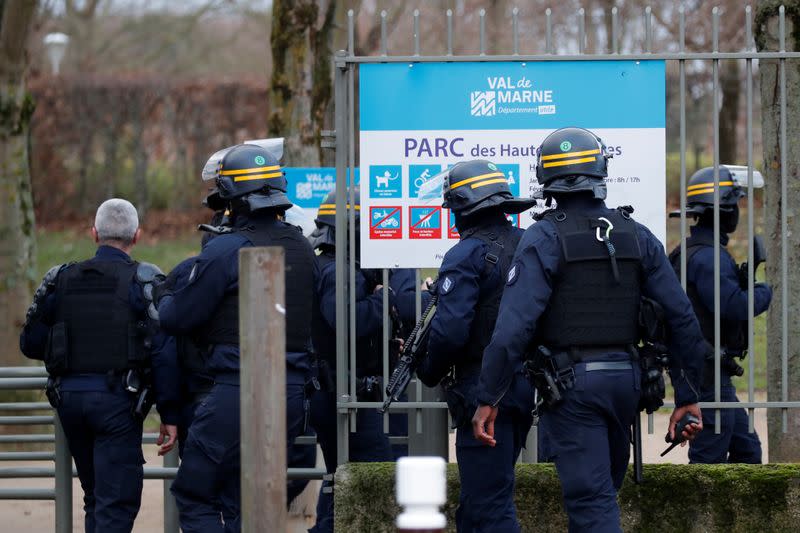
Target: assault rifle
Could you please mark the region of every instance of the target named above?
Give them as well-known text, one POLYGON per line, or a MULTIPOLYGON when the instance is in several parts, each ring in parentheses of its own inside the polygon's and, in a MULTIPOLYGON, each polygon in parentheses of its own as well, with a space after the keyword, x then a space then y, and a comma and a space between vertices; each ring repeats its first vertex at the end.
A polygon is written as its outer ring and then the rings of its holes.
POLYGON ((427 352, 427 344, 432 320, 438 300, 438 294, 433 290, 431 300, 421 315, 419 320, 405 341, 397 365, 392 374, 386 387, 386 398, 379 411, 384 414, 391 404, 403 394, 409 384, 412 374, 418 366, 420 361, 424 358, 427 352))

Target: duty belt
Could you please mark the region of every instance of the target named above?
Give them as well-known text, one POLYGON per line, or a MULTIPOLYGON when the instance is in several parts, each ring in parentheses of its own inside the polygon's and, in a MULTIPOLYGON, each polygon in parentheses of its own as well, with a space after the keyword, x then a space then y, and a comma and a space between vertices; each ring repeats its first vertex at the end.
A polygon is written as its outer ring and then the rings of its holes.
POLYGON ((609 345, 607 346, 567 347, 569 348, 554 349, 553 352, 562 351, 567 352, 575 363, 596 360, 600 360, 610 353, 624 353, 631 354, 630 347, 625 345, 609 345))
POLYGON ((585 370, 588 372, 606 370, 624 370, 633 368, 630 361, 598 361, 596 362, 591 362, 585 363, 585 370))

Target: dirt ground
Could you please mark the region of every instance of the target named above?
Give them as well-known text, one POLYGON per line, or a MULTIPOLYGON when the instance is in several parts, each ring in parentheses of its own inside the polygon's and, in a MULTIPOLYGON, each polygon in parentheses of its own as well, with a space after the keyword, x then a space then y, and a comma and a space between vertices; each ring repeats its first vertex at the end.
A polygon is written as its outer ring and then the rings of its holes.
MULTIPOLYGON (((33 533, 51 533, 54 526, 54 503, 42 501, 0 501, 0 522, 4 531, 25 531, 33 533)), ((678 447, 662 459, 659 455, 666 447, 664 440, 669 413, 663 411, 653 416, 654 434, 647 434, 648 423, 646 417, 642 418, 644 463, 665 463, 686 464, 688 447, 678 447)), ((160 481, 149 481, 145 480, 142 507, 136 522, 134 533, 155 533, 163 531, 163 505, 164 483, 160 481)), ((294 503, 291 514, 289 532, 294 533, 304 532, 312 524, 315 503, 319 482, 312 482, 303 494, 294 503)), ((83 531, 82 491, 76 478, 73 484, 73 531, 83 531)), ((0 479, 0 487, 51 487, 54 481, 46 479, 0 479)), ((765 461, 768 457, 766 437, 766 411, 756 409, 755 426, 762 439, 765 461)), ((145 457, 149 465, 162 465, 161 459, 157 457, 155 445, 145 446, 145 457)), ((3 462, 0 467, 21 466, 42 466, 48 463, 3 462)), ((454 435, 450 437, 450 460, 455 461, 454 435)))

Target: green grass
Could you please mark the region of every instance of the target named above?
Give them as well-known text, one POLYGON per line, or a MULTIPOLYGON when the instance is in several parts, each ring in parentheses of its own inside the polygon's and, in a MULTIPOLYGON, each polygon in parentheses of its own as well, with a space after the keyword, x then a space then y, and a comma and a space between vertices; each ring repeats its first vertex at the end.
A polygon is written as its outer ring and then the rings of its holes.
MULTIPOLYGON (((62 263, 87 259, 93 256, 97 247, 88 231, 83 235, 74 231, 55 231, 39 232, 37 236, 38 259, 37 266, 40 278, 53 266, 62 263)), ((159 266, 164 272, 168 272, 182 260, 199 252, 199 238, 198 234, 191 233, 176 239, 146 239, 133 247, 131 254, 135 260, 154 263, 159 266)))

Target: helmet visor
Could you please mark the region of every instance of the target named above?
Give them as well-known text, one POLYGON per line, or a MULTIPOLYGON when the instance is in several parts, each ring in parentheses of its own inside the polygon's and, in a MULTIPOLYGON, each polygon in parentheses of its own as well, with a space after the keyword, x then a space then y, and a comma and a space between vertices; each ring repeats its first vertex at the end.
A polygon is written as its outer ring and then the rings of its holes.
MULTIPOLYGON (((240 145, 233 145, 220 150, 216 152, 208 159, 203 168, 201 175, 203 181, 211 181, 216 178, 218 165, 225 155, 234 148, 240 145)), ((278 161, 282 160, 283 152, 284 138, 279 138, 247 140, 243 144, 255 145, 260 147, 267 151, 278 161)))
MULTIPOLYGON (((724 165, 730 173, 735 186, 745 189, 747 189, 749 184, 748 175, 748 167, 744 166, 724 165)), ((762 174, 753 168, 752 173, 752 184, 754 188, 764 188, 764 179, 762 174)))
POLYGON ((418 200, 426 204, 430 204, 439 202, 443 200, 443 196, 444 182, 451 169, 447 169, 433 176, 419 186, 418 193, 418 200))

